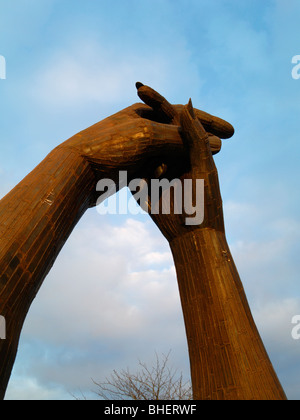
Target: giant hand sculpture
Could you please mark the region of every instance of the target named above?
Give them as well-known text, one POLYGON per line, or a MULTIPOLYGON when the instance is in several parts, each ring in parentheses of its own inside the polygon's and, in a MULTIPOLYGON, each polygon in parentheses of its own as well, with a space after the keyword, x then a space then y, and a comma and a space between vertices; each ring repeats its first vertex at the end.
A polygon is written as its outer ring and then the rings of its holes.
POLYGON ((170 215, 170 220, 175 230, 170 231, 165 216, 157 216, 155 221, 170 242, 177 270, 187 330, 195 398, 284 398, 284 394, 265 352, 255 327, 222 230, 222 211, 219 204, 219 189, 215 183, 216 171, 210 175, 212 162, 211 152, 216 153, 221 149, 219 137, 228 138, 234 133, 231 125, 220 119, 194 109, 195 118, 191 117, 183 106, 171 106, 165 99, 142 86, 138 85, 140 96, 150 105, 136 104, 112 116, 79 133, 56 148, 22 181, 0 201, 0 315, 6 318, 6 340, 0 340, 0 398, 4 397, 17 351, 19 338, 24 320, 32 302, 65 242, 81 217, 96 202, 96 185, 102 178, 109 178, 118 183, 118 171, 127 171, 129 180, 137 176, 149 178, 156 165, 163 161, 176 171, 176 162, 185 162, 180 166, 180 176, 194 177, 203 176, 206 181, 211 215, 220 215, 218 226, 205 224, 203 228, 186 232, 177 216, 170 215), (203 127, 211 134, 207 137, 203 127), (192 146, 187 150, 186 143, 192 146))

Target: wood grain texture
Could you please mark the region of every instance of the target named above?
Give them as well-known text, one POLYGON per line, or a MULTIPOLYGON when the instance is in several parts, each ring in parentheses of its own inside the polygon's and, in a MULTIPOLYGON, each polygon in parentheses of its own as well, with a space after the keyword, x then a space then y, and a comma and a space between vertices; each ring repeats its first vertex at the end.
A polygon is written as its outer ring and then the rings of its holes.
POLYGON ((90 188, 93 184, 94 175, 83 159, 73 152, 62 149, 56 149, 29 175, 0 202, 0 314, 5 317, 7 330, 6 340, 0 340, 0 398, 4 397, 5 392, 17 351, 19 338, 23 323, 31 303, 64 244, 81 216, 89 206, 91 194, 90 188))
MULTIPOLYGON (((211 151, 208 134, 190 104, 182 109, 180 121, 185 147, 189 154, 189 165, 186 170, 180 177, 182 184, 187 178, 195 181, 199 179, 204 180, 204 219, 201 225, 186 226, 184 214, 171 213, 167 215, 159 214, 151 214, 152 218, 169 242, 175 264, 188 344, 194 400, 285 400, 286 396, 271 363, 253 319, 241 281, 226 240, 222 200, 217 169, 211 151)), ((151 195, 149 201, 151 207, 151 195)))
POLYGON ((253 319, 242 284, 227 243, 224 233, 205 228, 176 238, 170 244, 175 263, 180 294, 186 329, 190 360, 192 381, 195 400, 285 400, 286 396, 270 361, 253 319))
POLYGON ((203 223, 199 226, 181 232, 169 239, 176 269, 186 329, 189 350, 194 399, 203 400, 286 400, 285 394, 270 361, 252 316, 242 284, 227 243, 225 233, 222 201, 217 170, 210 148, 207 133, 197 117, 190 102, 181 115, 181 124, 187 148, 190 152, 190 171, 182 177, 190 177, 194 179, 203 179, 205 183, 204 200, 205 213, 203 223))

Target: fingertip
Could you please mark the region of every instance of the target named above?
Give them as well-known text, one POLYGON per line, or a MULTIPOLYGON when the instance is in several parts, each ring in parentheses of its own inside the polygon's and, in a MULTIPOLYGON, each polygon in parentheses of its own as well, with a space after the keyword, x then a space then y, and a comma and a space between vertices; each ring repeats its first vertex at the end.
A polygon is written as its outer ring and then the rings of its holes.
POLYGON ((171 121, 175 121, 177 117, 177 113, 175 108, 161 95, 156 91, 150 87, 143 84, 139 82, 135 85, 139 88, 137 93, 139 97, 143 102, 149 106, 155 111, 157 111, 164 116, 164 119, 169 122, 171 121))
POLYGON ((190 114, 193 119, 196 119, 195 113, 193 105, 191 98, 190 97, 188 104, 187 103, 187 108, 190 114))
POLYGON ((138 91, 140 88, 144 86, 144 84, 140 82, 136 82, 136 87, 138 91))
POLYGON ((189 143, 191 144, 195 143, 195 139, 198 137, 199 138, 204 138, 208 136, 208 134, 201 123, 198 119, 198 118, 193 117, 193 108, 191 113, 189 108, 189 104, 187 104, 183 109, 181 113, 181 126, 183 130, 184 133, 187 134, 187 138, 190 139, 189 143))
POLYGON ((232 137, 233 136, 235 132, 234 128, 231 124, 224 120, 218 117, 217 117, 205 112, 194 108, 194 109, 196 116, 202 124, 206 130, 223 139, 227 139, 232 137))

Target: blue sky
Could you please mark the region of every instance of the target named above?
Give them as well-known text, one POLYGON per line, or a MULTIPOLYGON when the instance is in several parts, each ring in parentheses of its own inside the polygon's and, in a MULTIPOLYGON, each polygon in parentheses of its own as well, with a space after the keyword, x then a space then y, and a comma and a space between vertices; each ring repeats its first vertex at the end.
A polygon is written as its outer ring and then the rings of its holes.
MULTIPOLYGON (((0 54, 6 58, 7 79, 0 81, 1 138, 0 143, 0 196, 4 196, 58 144, 77 132, 137 101, 135 84, 138 80, 153 87, 174 103, 185 103, 191 97, 195 106, 229 120, 235 126, 236 134, 232 139, 224 141, 222 151, 216 158, 224 204, 227 237, 256 321, 272 361, 289 398, 300 399, 300 341, 291 339, 292 317, 300 313, 300 287, 299 152, 300 81, 292 78, 292 57, 300 53, 300 3, 296 0, 150 0, 9 0, 0 0, 0 54)), ((88 398, 94 398, 92 378, 99 381, 114 369, 135 368, 138 359, 151 360, 154 354, 172 350, 172 363, 188 376, 188 358, 174 267, 167 243, 146 215, 132 216, 101 215, 91 209, 79 223, 46 280, 28 315, 22 335, 18 356, 7 393, 7 399, 71 399, 82 391, 88 398)))

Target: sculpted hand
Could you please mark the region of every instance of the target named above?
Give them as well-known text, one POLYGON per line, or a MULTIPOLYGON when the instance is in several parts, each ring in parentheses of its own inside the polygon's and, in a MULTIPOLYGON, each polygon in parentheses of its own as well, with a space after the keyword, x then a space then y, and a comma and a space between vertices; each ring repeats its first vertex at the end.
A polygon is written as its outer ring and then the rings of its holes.
MULTIPOLYGON (((150 105, 138 103, 131 106, 77 134, 58 147, 71 149, 83 157, 92 167, 95 173, 95 181, 104 178, 109 178, 117 184, 119 171, 127 171, 128 180, 139 177, 144 177, 148 175, 147 169, 157 161, 176 161, 181 160, 185 152, 182 140, 180 123, 173 121, 166 112, 162 112, 157 102, 150 105)), ((203 112, 196 110, 197 115, 206 126, 212 128, 211 132, 223 133, 224 137, 231 137, 233 129, 230 124, 203 112)), ((210 142, 213 153, 217 153, 221 147, 221 142, 216 136, 210 135, 210 142)), ((176 112, 180 110, 183 106, 175 106, 176 112)), ((161 96, 158 101, 165 101, 161 96)))
MULTIPOLYGON (((225 137, 232 135, 234 131, 231 125, 219 119, 219 126, 206 124, 206 127, 212 134, 208 133, 198 117, 199 111, 193 109, 191 100, 187 106, 175 107, 161 100, 159 106, 162 112, 173 116, 173 122, 180 125, 180 131, 184 147, 183 158, 166 162, 162 161, 156 170, 150 169, 153 173, 147 179, 147 186, 148 197, 146 205, 152 218, 164 235, 169 241, 188 232, 205 228, 210 228, 224 232, 222 201, 220 191, 217 171, 212 154, 211 140, 213 133, 214 145, 221 141, 215 134, 225 137), (162 193, 157 194, 158 185, 162 186, 162 193), (174 187, 170 196, 170 185, 174 187), (166 178, 158 181, 155 177, 166 178), (172 181, 176 177, 176 182, 172 181), (231 131, 227 128, 231 127, 231 131)), ((139 88, 140 96, 149 104, 153 103, 153 97, 159 94, 145 86, 139 88)))
POLYGON ((77 134, 58 147, 70 148, 80 154, 84 159, 90 163, 97 174, 99 174, 99 178, 106 177, 112 179, 117 178, 119 171, 128 171, 129 179, 136 174, 139 170, 151 156, 170 152, 178 155, 182 149, 181 138, 179 132, 178 127, 159 121, 155 121, 155 113, 146 105, 137 103, 105 119, 77 134))

